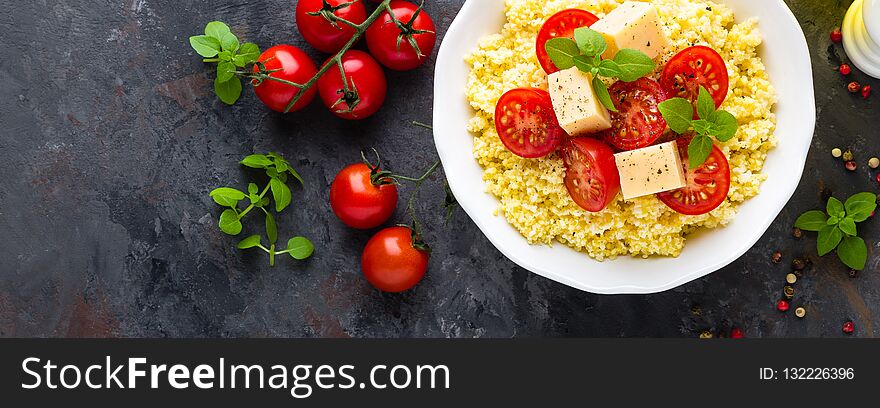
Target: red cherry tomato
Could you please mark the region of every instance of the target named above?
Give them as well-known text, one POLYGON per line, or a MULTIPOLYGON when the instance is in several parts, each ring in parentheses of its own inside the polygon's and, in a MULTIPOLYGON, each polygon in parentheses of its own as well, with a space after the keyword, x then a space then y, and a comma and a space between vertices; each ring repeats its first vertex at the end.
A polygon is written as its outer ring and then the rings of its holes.
POLYGON ((545 45, 548 40, 559 37, 568 38, 573 38, 575 29, 582 27, 590 27, 600 19, 588 11, 577 9, 567 9, 559 12, 550 17, 541 28, 538 34, 536 42, 536 52, 538 61, 546 73, 549 74, 559 71, 548 55, 545 45))
POLYGON ((696 102, 700 86, 705 87, 714 100, 716 108, 720 107, 728 94, 729 78, 724 59, 713 49, 703 46, 692 46, 674 55, 666 65, 660 77, 660 84, 670 97, 681 97, 696 102))
POLYGON ((612 128, 602 132, 602 137, 610 144, 621 150, 632 150, 648 146, 655 142, 665 131, 667 124, 659 110, 659 104, 668 98, 656 81, 648 78, 642 78, 634 82, 618 81, 610 87, 609 92, 617 112, 611 112, 612 128))
POLYGON ((429 255, 427 251, 416 248, 413 243, 412 231, 409 227, 396 226, 384 229, 375 234, 368 242, 363 252, 362 259, 362 270, 366 278, 372 286, 382 291, 389 292, 401 292, 409 289, 416 285, 423 277, 428 265, 429 255))
POLYGON ((337 116, 344 119, 364 119, 376 113, 384 103, 387 91, 387 84, 385 75, 381 67, 369 54, 356 50, 349 50, 342 56, 342 63, 345 73, 348 92, 346 92, 342 77, 338 68, 332 67, 317 81, 320 96, 326 107, 337 116))
POLYGON ((366 41, 371 54, 383 65, 393 70, 405 71, 414 69, 425 63, 432 52, 436 42, 436 28, 429 15, 417 5, 406 1, 394 0, 390 2, 391 11, 397 20, 408 27, 403 30, 396 25, 387 11, 382 14, 368 29, 366 33, 366 41), (409 37, 413 38, 418 47, 418 51, 410 44, 409 37))
POLYGON ((682 160, 682 164, 686 173, 686 186, 681 189, 656 194, 658 198, 669 207, 677 212, 687 215, 700 215, 708 213, 722 204, 727 197, 730 186, 730 170, 727 158, 719 148, 713 145, 712 152, 704 164, 694 169, 689 167, 687 148, 691 139, 687 137, 683 137, 677 140, 679 152, 682 160))
POLYGON ((495 122, 496 130, 502 142, 512 153, 525 158, 536 158, 545 156, 557 150, 566 136, 565 131, 559 126, 548 92, 537 88, 517 88, 503 94, 496 105, 495 116, 495 122))
POLYGON ((561 153, 566 169, 564 183, 571 197, 580 207, 592 212, 599 212, 608 206, 616 197, 620 190, 620 180, 612 149, 602 141, 592 138, 583 137, 571 139, 562 146, 561 153))
MULTIPOLYGON (((272 72, 269 76, 301 84, 305 83, 317 73, 317 69, 313 61, 299 48, 289 45, 276 45, 263 52, 258 59, 268 71, 281 70, 276 72, 272 72)), ((271 109, 282 113, 290 101, 299 93, 300 89, 290 85, 267 79, 258 84, 253 81, 255 93, 264 104, 271 109)), ((289 111, 293 112, 302 109, 314 99, 317 90, 312 86, 289 111)), ((255 65, 253 71, 258 72, 259 68, 255 65)))
MULTIPOLYGON (((337 22, 335 27, 324 15, 312 15, 308 13, 321 12, 324 6, 324 0, 298 0, 296 7, 295 17, 298 29, 303 38, 312 46, 325 53, 336 53, 347 43, 356 32, 353 28, 343 23, 337 22)), ((362 24, 367 18, 366 10, 361 0, 326 0, 326 2, 330 7, 335 8, 350 2, 351 4, 334 11, 326 10, 336 16, 356 24, 362 24)))
POLYGON ((331 207, 336 216, 347 226, 358 229, 369 229, 377 227, 383 224, 393 215, 398 199, 398 191, 396 186, 388 180, 388 184, 374 185, 371 180, 373 172, 369 166, 363 163, 358 163, 346 167, 339 172, 332 183, 329 194, 331 207))

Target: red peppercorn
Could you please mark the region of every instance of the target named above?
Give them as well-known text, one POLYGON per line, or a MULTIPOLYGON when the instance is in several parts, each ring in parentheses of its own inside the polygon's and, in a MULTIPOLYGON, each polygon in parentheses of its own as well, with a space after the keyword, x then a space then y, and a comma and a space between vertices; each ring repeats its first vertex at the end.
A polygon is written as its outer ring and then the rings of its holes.
POLYGON ((850 93, 857 93, 862 89, 860 84, 857 82, 853 81, 848 84, 847 88, 850 93))
POLYGON ((849 334, 853 333, 855 329, 854 323, 851 321, 846 321, 843 325, 842 330, 844 333, 849 334))
POLYGON ((839 71, 840 73, 845 76, 850 74, 851 73, 851 69, 850 65, 846 64, 842 64, 841 66, 840 64, 839 71))
POLYGON ((869 85, 865 85, 861 90, 861 94, 864 99, 868 99, 870 97, 871 91, 871 86, 869 85))
POLYGON ((880 183, 880 174, 878 174, 877 178, 877 182, 880 183))
POLYGON ((835 28, 835 29, 831 31, 830 36, 831 41, 835 43, 839 43, 842 41, 843 37, 842 33, 840 29, 841 28, 835 28))
POLYGON ((777 303, 777 309, 781 312, 785 312, 789 309, 789 305, 788 301, 784 300, 779 300, 777 303))
POLYGON ((854 161, 847 161, 845 164, 846 169, 850 171, 855 171, 857 168, 857 163, 854 161))
POLYGON ((730 338, 733 339, 743 338, 745 337, 743 331, 738 328, 732 328, 730 334, 730 338))

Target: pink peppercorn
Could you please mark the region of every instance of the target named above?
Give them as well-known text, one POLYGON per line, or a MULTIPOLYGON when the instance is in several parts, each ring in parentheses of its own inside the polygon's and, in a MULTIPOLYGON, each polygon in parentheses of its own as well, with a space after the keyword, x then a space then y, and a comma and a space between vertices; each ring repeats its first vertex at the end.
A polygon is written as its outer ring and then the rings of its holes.
POLYGON ((842 64, 841 66, 840 64, 839 71, 840 73, 845 76, 850 74, 851 73, 851 69, 850 65, 846 64, 842 64))
POLYGON ((861 90, 861 94, 864 99, 868 99, 870 97, 871 91, 872 90, 870 85, 865 85, 861 90))
POLYGON ((852 81, 854 82, 850 82, 847 86, 847 90, 851 93, 857 93, 862 89, 860 84, 858 82, 852 81))
POLYGON ((730 334, 730 338, 733 339, 743 338, 745 337, 743 331, 738 328, 732 328, 730 334))
POLYGON ((854 332, 855 328, 854 323, 851 321, 847 321, 843 324, 842 331, 847 334, 851 334, 854 332))
POLYGON ((846 169, 850 171, 855 171, 857 168, 857 163, 854 161, 847 161, 845 164, 846 169))
POLYGON ((840 29, 841 28, 835 28, 835 29, 831 31, 830 36, 831 41, 835 43, 839 43, 842 41, 843 37, 842 33, 840 29))
POLYGON ((788 301, 784 300, 779 300, 777 303, 777 309, 781 312, 785 312, 789 309, 789 305, 788 301))

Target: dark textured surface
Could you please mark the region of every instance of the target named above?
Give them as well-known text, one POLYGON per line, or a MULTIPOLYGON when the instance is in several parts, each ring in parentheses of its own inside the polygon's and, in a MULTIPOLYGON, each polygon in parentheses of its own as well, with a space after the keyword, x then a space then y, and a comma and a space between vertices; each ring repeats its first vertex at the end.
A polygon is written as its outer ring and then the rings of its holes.
MULTIPOLYGON (((0 336, 364 336, 368 337, 451 336, 697 336, 701 331, 726 332, 735 325, 750 337, 841 336, 842 321, 854 319, 859 337, 880 334, 880 279, 876 220, 860 227, 873 245, 868 269, 853 280, 836 258, 817 259, 812 235, 795 241, 789 231, 796 215, 821 205, 819 190, 825 186, 841 198, 858 191, 878 191, 866 158, 880 153, 880 93, 867 102, 846 93, 829 48, 828 31, 840 21, 850 1, 788 0, 806 32, 813 56, 819 121, 805 175, 796 195, 758 244, 736 263, 705 278, 664 293, 646 296, 600 296, 581 292, 524 271, 505 259, 460 211, 446 229, 437 205, 443 198, 441 178, 426 184, 419 207, 434 251, 426 280, 404 295, 384 295, 372 289, 360 275, 359 254, 370 233, 347 230, 332 216, 327 203, 327 186, 341 166, 358 160, 358 151, 375 145, 397 172, 418 173, 436 159, 430 132, 408 125, 411 120, 431 121, 432 65, 408 73, 389 73, 389 102, 377 116, 358 124, 336 120, 317 102, 303 112, 282 116, 266 110, 248 89, 236 107, 223 106, 212 94, 210 71, 190 49, 185 40, 213 19, 225 20, 240 37, 266 46, 285 42, 303 46, 295 31, 291 1, 51 0, 16 2, 1 0, 0 37, 5 56, 0 61, 0 229, 0 336), (298 264, 286 257, 270 269, 263 255, 235 250, 236 239, 221 235, 214 222, 220 210, 206 194, 220 184, 242 188, 255 177, 236 164, 243 155, 270 150, 282 152, 308 181, 294 192, 294 206, 279 217, 281 239, 296 234, 311 237, 318 247, 314 258, 298 264), (806 255, 816 263, 797 283, 793 306, 805 305, 806 319, 774 310, 792 257, 806 255), (834 146, 853 146, 861 167, 851 174, 828 153, 834 146), (785 255, 783 263, 775 266, 768 259, 777 248, 785 255)), ((442 33, 453 19, 463 0, 435 1, 426 5, 442 33)))

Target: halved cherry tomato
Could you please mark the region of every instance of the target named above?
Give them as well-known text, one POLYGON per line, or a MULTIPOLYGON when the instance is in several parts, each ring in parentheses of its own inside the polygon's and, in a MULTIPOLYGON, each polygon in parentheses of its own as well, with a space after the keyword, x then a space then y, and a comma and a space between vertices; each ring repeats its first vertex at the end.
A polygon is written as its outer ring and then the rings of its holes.
POLYGON ((723 58, 714 49, 704 46, 692 46, 680 52, 671 58, 664 68, 659 81, 662 88, 667 92, 670 97, 681 97, 696 102, 700 86, 705 87, 714 100, 716 108, 720 107, 728 94, 729 80, 727 69, 723 58))
POLYGON ((368 242, 362 253, 362 270, 366 278, 373 287, 385 292, 402 292, 415 286, 424 276, 428 265, 429 254, 425 249, 419 248, 420 244, 413 239, 411 229, 403 226, 396 226, 383 229, 374 235, 368 242))
POLYGON ((687 215, 700 215, 708 213, 722 204, 726 198, 730 187, 730 170, 728 161, 721 150, 717 146, 713 146, 712 152, 704 164, 694 169, 689 166, 687 149, 691 138, 683 137, 677 140, 679 151, 684 169, 686 173, 686 186, 681 189, 656 194, 658 198, 669 207, 677 212, 687 215))
POLYGON ((592 138, 583 137, 571 139, 562 146, 561 153, 566 169, 564 183, 571 197, 580 207, 592 212, 599 212, 608 206, 615 198, 620 191, 620 180, 612 149, 602 141, 592 138))
POLYGON ((559 71, 546 52, 545 43, 552 38, 561 37, 573 38, 574 30, 581 27, 589 27, 600 19, 588 11, 577 9, 566 9, 555 14, 548 19, 541 28, 537 37, 536 44, 536 52, 538 61, 547 74, 549 74, 559 71))
POLYGON ((630 83, 619 81, 613 84, 609 90, 614 105, 618 112, 611 112, 612 127, 602 133, 602 137, 610 144, 621 150, 632 150, 649 146, 655 142, 665 131, 667 124, 660 112, 658 105, 667 99, 667 94, 656 81, 648 78, 643 78, 630 83))
POLYGON ((497 132, 503 144, 513 153, 524 158, 536 158, 545 156, 557 150, 566 135, 565 131, 559 126, 548 92, 537 88, 517 88, 503 94, 496 105, 495 116, 495 124, 497 132))

